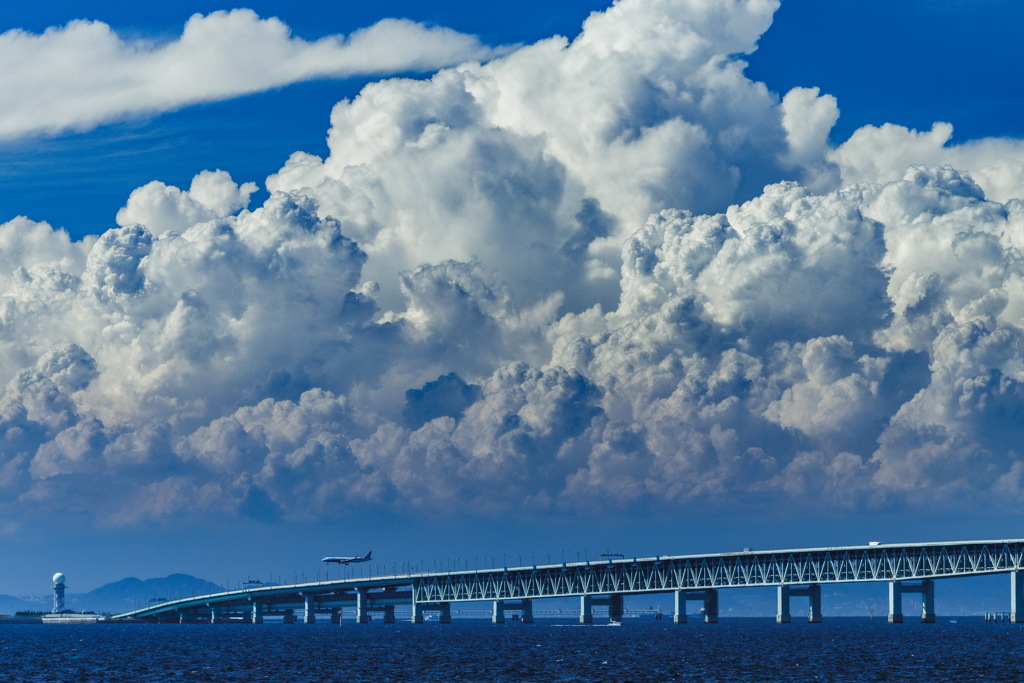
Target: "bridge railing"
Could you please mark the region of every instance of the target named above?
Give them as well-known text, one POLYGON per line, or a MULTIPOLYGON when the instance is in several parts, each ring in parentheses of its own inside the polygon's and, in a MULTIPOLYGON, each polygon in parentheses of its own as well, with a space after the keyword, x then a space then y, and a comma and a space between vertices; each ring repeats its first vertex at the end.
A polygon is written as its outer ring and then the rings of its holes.
POLYGON ((311 595, 321 601, 341 605, 356 601, 358 591, 408 589, 413 603, 443 603, 492 600, 513 600, 611 594, 634 594, 713 589, 746 586, 793 586, 811 584, 881 581, 926 580, 1024 570, 1024 539, 905 545, 894 544, 677 556, 666 556, 449 572, 425 572, 382 577, 352 578, 231 591, 168 602, 120 615, 123 619, 205 608, 215 604, 248 604, 255 600, 297 603, 311 595))

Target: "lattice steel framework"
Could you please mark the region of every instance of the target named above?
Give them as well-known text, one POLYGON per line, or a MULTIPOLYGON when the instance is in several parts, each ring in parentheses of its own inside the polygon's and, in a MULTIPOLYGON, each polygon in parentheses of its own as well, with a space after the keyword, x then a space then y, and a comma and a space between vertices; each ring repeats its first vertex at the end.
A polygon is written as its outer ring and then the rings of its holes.
POLYGON ((885 545, 653 558, 572 564, 427 576, 418 579, 412 584, 415 600, 426 602, 559 597, 589 594, 650 593, 694 589, 933 579, 1016 571, 1024 569, 1024 540, 1005 540, 911 545, 885 545))
POLYGON ((642 558, 456 572, 431 573, 331 581, 216 594, 169 602, 117 616, 121 618, 154 618, 167 613, 183 614, 213 609, 214 605, 241 606, 258 600, 269 607, 298 608, 311 595, 319 608, 354 605, 357 591, 369 591, 369 605, 407 603, 433 605, 453 602, 567 597, 585 595, 636 594, 749 586, 781 586, 852 582, 922 580, 1024 571, 1024 540, 995 540, 905 545, 877 545, 642 558))

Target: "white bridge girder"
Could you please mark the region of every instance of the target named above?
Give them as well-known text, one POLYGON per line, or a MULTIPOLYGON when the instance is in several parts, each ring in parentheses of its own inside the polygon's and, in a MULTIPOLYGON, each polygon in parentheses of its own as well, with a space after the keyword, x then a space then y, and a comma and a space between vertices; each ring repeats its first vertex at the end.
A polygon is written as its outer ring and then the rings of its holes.
MULTIPOLYGON (((752 551, 686 556, 667 556, 467 571, 428 573, 330 581, 235 591, 168 602, 121 615, 116 618, 158 618, 163 615, 211 614, 213 604, 226 613, 245 612, 258 600, 262 615, 306 609, 310 597, 316 612, 358 607, 360 592, 365 596, 364 611, 372 611, 391 604, 435 606, 471 601, 519 601, 546 598, 586 596, 606 596, 707 590, 745 586, 803 586, 829 583, 921 581, 996 573, 1024 572, 1024 539, 900 545, 895 544, 770 551, 752 551)), ((1013 612, 1024 618, 1024 592, 1015 585, 1013 612)))

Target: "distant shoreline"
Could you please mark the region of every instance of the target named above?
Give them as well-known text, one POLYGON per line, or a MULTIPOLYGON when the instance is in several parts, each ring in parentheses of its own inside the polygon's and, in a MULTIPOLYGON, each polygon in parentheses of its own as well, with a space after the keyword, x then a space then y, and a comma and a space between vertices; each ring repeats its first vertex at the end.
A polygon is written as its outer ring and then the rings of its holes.
POLYGON ((63 614, 45 614, 37 616, 0 616, 0 625, 31 624, 84 624, 107 623, 111 621, 105 615, 91 614, 74 614, 67 613, 63 614))

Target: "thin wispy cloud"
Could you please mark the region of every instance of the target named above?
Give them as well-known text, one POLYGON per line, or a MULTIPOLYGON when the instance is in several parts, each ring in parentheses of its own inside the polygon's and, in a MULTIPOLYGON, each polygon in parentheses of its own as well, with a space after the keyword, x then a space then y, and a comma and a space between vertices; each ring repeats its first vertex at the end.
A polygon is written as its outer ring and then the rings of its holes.
POLYGON ((244 9, 192 16, 177 39, 160 43, 124 38, 104 22, 80 20, 36 34, 14 29, 0 35, 0 139, 70 130, 82 131, 118 119, 175 110, 191 104, 221 100, 313 79, 430 71, 467 60, 487 59, 496 53, 473 37, 442 27, 429 27, 406 20, 388 19, 346 36, 329 36, 312 42, 293 36, 288 26, 276 18, 261 18, 251 11, 244 9))

